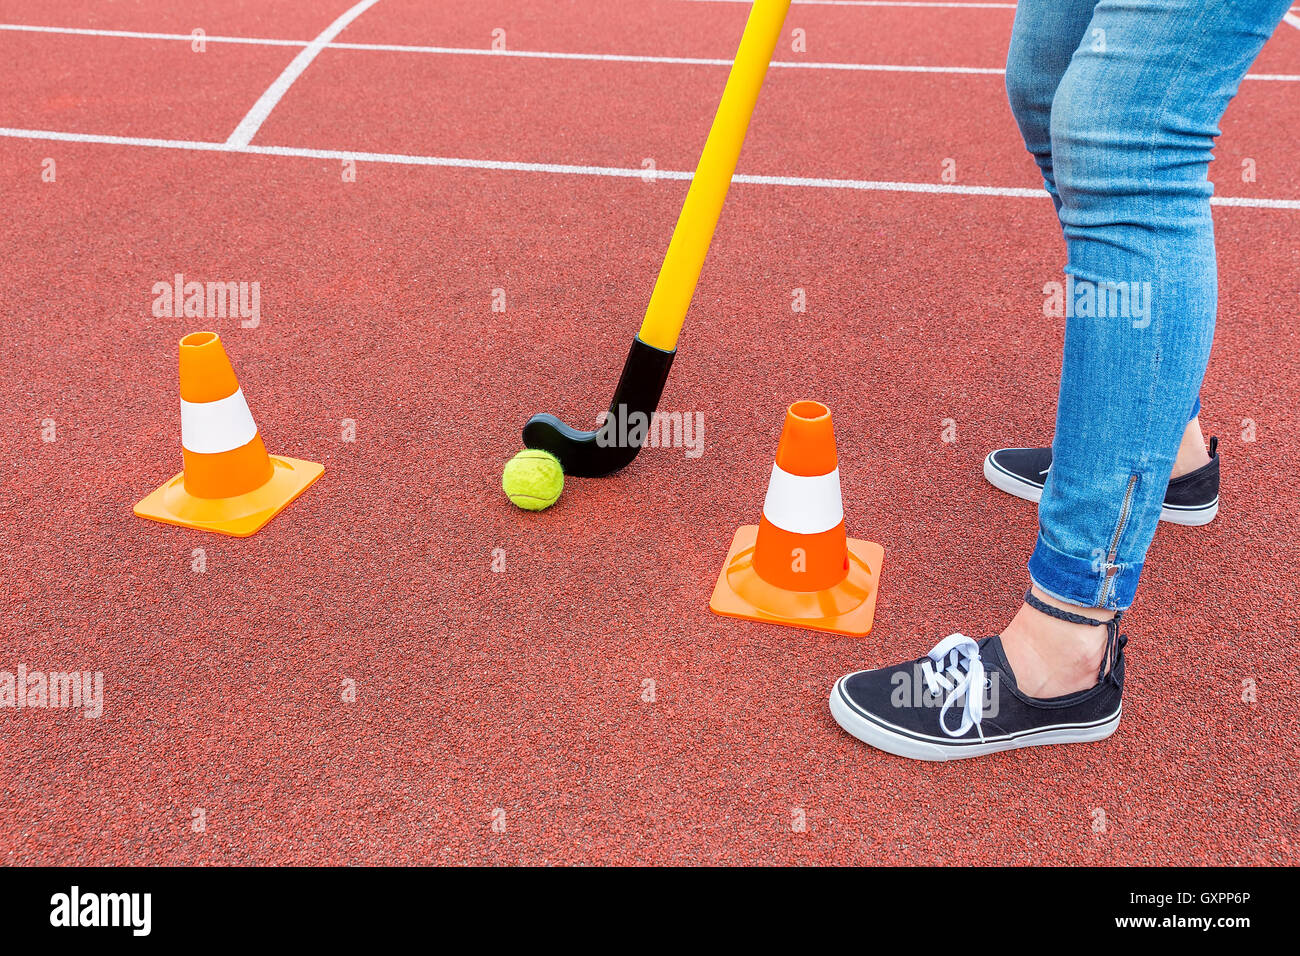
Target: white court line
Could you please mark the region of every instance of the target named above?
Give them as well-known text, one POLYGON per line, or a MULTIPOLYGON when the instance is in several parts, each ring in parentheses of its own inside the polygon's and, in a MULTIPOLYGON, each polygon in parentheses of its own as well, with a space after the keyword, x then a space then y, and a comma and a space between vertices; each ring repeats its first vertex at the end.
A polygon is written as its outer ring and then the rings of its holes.
MULTIPOLYGON (((490 160, 275 146, 145 138, 11 128, 0 128, 0 137, 39 140, 302 158, 345 160, 391 164, 623 178, 645 178, 647 170, 641 168, 631 168, 490 160)), ((737 174, 731 179, 734 183, 809 188, 1020 198, 1047 198, 1046 190, 1028 188, 804 177, 737 174)), ((1239 197, 1211 197, 1212 205, 1300 210, 1300 200, 1239 197)), ((654 172, 655 179, 684 181, 692 179, 692 171, 660 170, 654 172)))
MULTIPOLYGON (((0 31, 7 31, 137 39, 168 40, 191 42, 196 38, 193 34, 184 34, 44 26, 2 23, 0 27, 0 31)), ((204 35, 204 42, 297 47, 308 47, 308 41, 281 39, 204 35)))
MULTIPOLYGON (((714 58, 519 50, 500 50, 420 45, 372 43, 330 42, 320 45, 319 49, 413 53, 518 58, 681 65, 732 66, 731 58, 714 58)), ((1002 68, 879 64, 772 60, 770 67, 785 68, 864 71, 1004 75, 1002 68)), ((18 31, 134 39, 192 41, 193 35, 110 30, 0 24, 0 31, 18 31)), ((205 42, 239 44, 308 47, 308 41, 249 37, 205 36, 205 42)))
MULTIPOLYGON (((1300 30, 1300 17, 1292 13, 1287 13, 1284 17, 1285 22, 1300 30)), ((1300 9, 1299 7, 1294 9, 1300 9)))
MULTIPOLYGON (((724 58, 709 58, 514 50, 494 51, 490 49, 370 43, 331 42, 322 45, 319 49, 411 53, 561 60, 731 67, 733 60, 724 58)), ((1003 76, 1005 72, 1003 68, 981 67, 846 63, 837 62, 773 60, 770 67, 838 71, 889 72, 1003 76)), ((0 24, 0 31, 34 32, 134 39, 192 41, 192 34, 180 34, 0 24)), ((308 41, 255 37, 205 36, 205 42, 290 47, 309 47, 308 41)), ((1258 81, 1300 82, 1300 74, 1248 74, 1244 79, 1258 81)))
POLYGON ((273 109, 295 81, 326 45, 362 13, 375 4, 378 0, 362 0, 339 17, 297 55, 258 100, 227 139, 229 145, 240 146, 247 145, 273 109))
MULTIPOLYGON (((450 55, 479 55, 491 57, 512 57, 545 59, 658 64, 720 66, 730 67, 733 63, 732 59, 619 54, 607 54, 512 50, 495 51, 488 49, 365 43, 336 43, 329 46, 334 49, 387 52, 405 52, 450 55)), ((861 71, 983 74, 1002 75, 1004 70, 997 68, 931 66, 772 60, 769 67, 861 71)))

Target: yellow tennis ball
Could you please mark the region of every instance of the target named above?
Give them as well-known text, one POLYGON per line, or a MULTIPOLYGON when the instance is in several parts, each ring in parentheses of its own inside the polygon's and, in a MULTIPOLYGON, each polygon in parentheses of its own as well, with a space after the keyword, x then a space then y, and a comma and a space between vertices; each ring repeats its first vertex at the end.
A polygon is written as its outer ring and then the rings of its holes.
POLYGON ((562 468, 557 458, 548 452, 527 448, 513 457, 505 466, 502 477, 502 488, 513 504, 525 510, 536 511, 544 510, 557 501, 563 489, 564 479, 562 468))

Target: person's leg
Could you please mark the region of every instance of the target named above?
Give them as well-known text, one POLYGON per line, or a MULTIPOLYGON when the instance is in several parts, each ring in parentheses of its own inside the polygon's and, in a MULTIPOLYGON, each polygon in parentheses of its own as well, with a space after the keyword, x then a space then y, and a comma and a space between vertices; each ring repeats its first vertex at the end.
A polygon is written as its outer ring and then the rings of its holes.
MULTIPOLYGON (((1052 103, 1059 85, 1077 49, 1084 47, 1101 47, 1105 41, 1104 28, 1090 23, 1098 0, 1022 0, 1017 6, 1007 57, 1005 83, 1009 103, 1026 148, 1040 169, 1045 186, 1059 213, 1061 202, 1054 175, 1050 132, 1052 103)), ((1210 459, 1199 423, 1200 401, 1197 397, 1172 472, 1173 477, 1189 473, 1209 463, 1210 459)))
POLYGON ((1081 291, 1067 323, 1053 462, 1040 504, 1039 538, 1028 566, 1034 589, 1003 633, 979 641, 954 633, 915 662, 845 675, 831 689, 830 711, 844 729, 880 750, 920 759, 945 761, 1029 745, 1101 740, 1112 733, 1120 720, 1124 659, 1117 612, 1131 605, 1178 448, 1195 410, 1196 397, 1208 358, 1217 304, 1217 280, 1206 174, 1219 119, 1249 66, 1292 0, 1100 0, 1050 106, 1050 172, 1068 252, 1067 271, 1078 290, 1092 288, 1091 305, 1081 291))
POLYGON ((1020 0, 1017 6, 1007 57, 1005 83, 1009 103, 1027 149, 1039 167, 1047 190, 1060 210, 1060 202, 1054 179, 1050 130, 1051 107, 1057 88, 1085 34, 1098 0, 1020 0))
POLYGON ((1211 459, 1199 421, 1199 396, 1197 402, 1197 411, 1185 427, 1171 472, 1171 479, 1190 473, 1207 465, 1211 459))
MULTIPOLYGON (((1052 465, 1040 504, 1040 532, 1028 569, 1036 589, 1059 605, 1085 607, 1098 620, 1131 605, 1169 479, 1208 360, 1217 307, 1217 277, 1207 171, 1218 123, 1244 74, 1287 9, 1289 0, 1102 0, 1055 94, 1051 114, 1052 161, 1068 255, 1067 271, 1080 295, 1091 289, 1091 308, 1076 308, 1067 323, 1052 465)), ((1063 693, 1089 686, 1105 644, 1101 629, 1081 627, 1070 640, 1053 633, 1059 625, 1025 606, 1003 636, 1008 658, 1017 673, 1036 674, 1046 692, 1063 693)))

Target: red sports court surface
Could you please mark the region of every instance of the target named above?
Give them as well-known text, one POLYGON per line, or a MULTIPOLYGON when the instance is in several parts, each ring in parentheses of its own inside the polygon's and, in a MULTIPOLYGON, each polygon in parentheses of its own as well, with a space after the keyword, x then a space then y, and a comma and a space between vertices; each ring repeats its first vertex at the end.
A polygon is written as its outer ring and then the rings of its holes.
POLYGON ((745 4, 672 0, 597 5, 556 0, 378 0, 320 51, 244 143, 227 141, 288 64, 352 5, 237 0, 45 3, 0 0, 4 320, 2 530, 3 669, 103 671, 103 716, 58 709, 0 709, 0 858, 9 863, 1297 863, 1297 613, 1291 587, 1299 554, 1292 476, 1300 471, 1296 304, 1300 295, 1300 28, 1283 23, 1225 118, 1212 178, 1233 204, 1215 207, 1223 294, 1202 422, 1224 442, 1222 515, 1205 529, 1160 527, 1130 626, 1127 718, 1110 741, 942 765, 909 763, 859 745, 831 721, 825 696, 840 673, 922 654, 948 632, 992 633, 1018 605, 1035 511, 985 484, 979 464, 990 447, 1050 439, 1062 325, 1042 316, 1042 284, 1058 278, 1064 247, 1001 92, 1011 6, 792 6, 779 65, 770 70, 738 172, 722 219, 664 400, 665 409, 704 414, 704 454, 648 448, 626 472, 605 481, 570 480, 559 505, 539 515, 512 509, 498 476, 534 411, 589 422, 608 400, 679 208, 721 87, 747 12, 745 4), (757 517, 784 405, 808 396, 834 410, 850 532, 886 545, 876 629, 861 641, 712 617, 706 603, 734 528, 757 517), (175 343, 201 326, 221 332, 271 452, 325 462, 325 477, 255 537, 240 541, 141 521, 132 504, 180 469, 175 343), (260 320, 154 318, 152 286, 174 277, 260 283, 260 320), (790 50, 792 29, 806 31, 807 53, 790 50), (793 289, 806 290, 807 313, 791 312, 793 289), (495 29, 505 30, 506 54, 489 54, 495 29), (644 180, 645 159, 670 175, 644 180))

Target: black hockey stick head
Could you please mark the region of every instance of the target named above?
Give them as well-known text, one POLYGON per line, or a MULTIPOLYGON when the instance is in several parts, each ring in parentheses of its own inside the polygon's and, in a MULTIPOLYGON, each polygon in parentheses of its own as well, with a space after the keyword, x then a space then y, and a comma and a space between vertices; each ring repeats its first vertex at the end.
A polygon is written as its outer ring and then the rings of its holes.
POLYGON ((647 345, 638 338, 633 342, 611 404, 609 413, 601 427, 592 431, 577 430, 549 414, 536 414, 524 425, 523 438, 525 447, 547 451, 557 457, 566 476, 603 477, 620 470, 633 460, 645 441, 653 415, 657 408, 675 353, 647 345))

